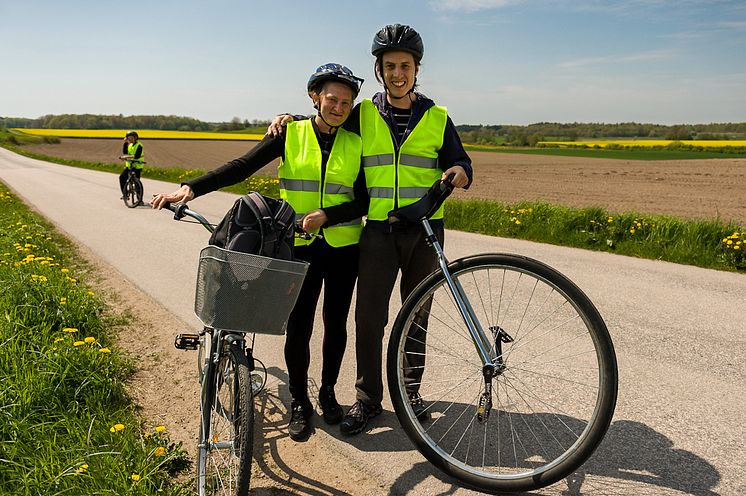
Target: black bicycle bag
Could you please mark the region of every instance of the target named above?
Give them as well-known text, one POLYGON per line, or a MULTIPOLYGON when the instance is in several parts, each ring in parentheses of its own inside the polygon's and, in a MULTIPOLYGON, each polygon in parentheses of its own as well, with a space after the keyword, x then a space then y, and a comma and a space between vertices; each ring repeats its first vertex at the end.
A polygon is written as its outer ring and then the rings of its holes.
POLYGON ((295 211, 286 200, 269 198, 255 192, 251 192, 238 199, 218 225, 209 240, 209 244, 230 250, 287 260, 292 260, 294 252, 295 211))

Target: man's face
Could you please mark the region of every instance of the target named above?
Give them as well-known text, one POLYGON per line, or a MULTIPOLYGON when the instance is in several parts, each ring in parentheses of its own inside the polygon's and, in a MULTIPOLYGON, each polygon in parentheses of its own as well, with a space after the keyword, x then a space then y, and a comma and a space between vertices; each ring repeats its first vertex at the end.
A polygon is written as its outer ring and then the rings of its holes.
POLYGON ((319 101, 319 110, 322 116, 327 123, 335 127, 341 126, 346 120, 351 110, 353 103, 353 93, 350 87, 344 84, 336 82, 326 82, 318 95, 319 101))
POLYGON ((415 63, 414 57, 411 53, 402 51, 391 51, 383 54, 382 59, 383 77, 386 87, 391 95, 398 98, 405 96, 413 88, 418 69, 415 63))

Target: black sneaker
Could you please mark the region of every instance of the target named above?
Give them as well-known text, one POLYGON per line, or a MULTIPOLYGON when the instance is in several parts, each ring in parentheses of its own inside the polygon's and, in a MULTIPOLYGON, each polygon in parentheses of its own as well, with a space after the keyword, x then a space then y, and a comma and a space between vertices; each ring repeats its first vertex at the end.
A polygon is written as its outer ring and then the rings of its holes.
POLYGON ((340 431, 346 435, 353 435, 362 432, 366 427, 369 420, 377 416, 382 412, 382 408, 380 404, 371 406, 367 405, 359 400, 348 410, 340 425, 340 431))
POLYGON ((429 421, 431 417, 426 405, 419 392, 416 392, 408 394, 409 401, 412 408, 413 412, 417 419, 423 422, 429 421))
POLYGON ((313 408, 310 402, 307 403, 294 400, 291 403, 291 417, 288 429, 289 434, 291 438, 296 441, 300 441, 305 439, 309 436, 311 427, 309 419, 313 413, 313 408))
POLYGON ((319 392, 319 404, 322 410, 324 419, 326 423, 331 425, 340 423, 343 417, 343 411, 336 399, 334 389, 330 386, 322 386, 319 392))

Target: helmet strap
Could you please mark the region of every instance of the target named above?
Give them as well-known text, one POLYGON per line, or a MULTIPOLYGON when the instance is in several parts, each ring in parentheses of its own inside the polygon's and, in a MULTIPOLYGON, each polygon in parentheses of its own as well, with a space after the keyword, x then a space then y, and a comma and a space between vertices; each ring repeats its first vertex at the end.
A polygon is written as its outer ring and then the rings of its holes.
POLYGON ((318 117, 330 128, 330 132, 327 134, 335 134, 337 130, 340 126, 335 126, 326 121, 321 112, 317 107, 318 112, 317 113, 318 117))

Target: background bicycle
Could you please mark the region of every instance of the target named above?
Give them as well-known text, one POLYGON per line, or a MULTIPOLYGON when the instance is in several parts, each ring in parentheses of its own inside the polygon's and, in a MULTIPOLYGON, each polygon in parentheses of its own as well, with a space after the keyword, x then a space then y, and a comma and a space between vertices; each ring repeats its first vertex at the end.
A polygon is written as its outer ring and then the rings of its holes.
MULTIPOLYGON (((127 177, 122 194, 122 198, 126 206, 130 208, 134 208, 143 204, 143 198, 144 188, 135 168, 130 166, 131 167, 127 167, 127 177)), ((142 163, 145 164, 144 160, 142 163)))
MULTIPOLYGON (((249 493, 254 425, 254 397, 266 383, 266 369, 254 355, 254 333, 282 334, 306 273, 307 263, 275 259, 208 246, 200 252, 195 303, 195 313, 205 326, 200 334, 179 334, 174 344, 179 349, 198 350, 201 416, 198 449, 196 478, 198 494, 202 496, 210 495, 241 496, 249 493)), ((212 232, 214 228, 204 217, 182 205, 167 205, 177 220, 189 215, 212 232)))

